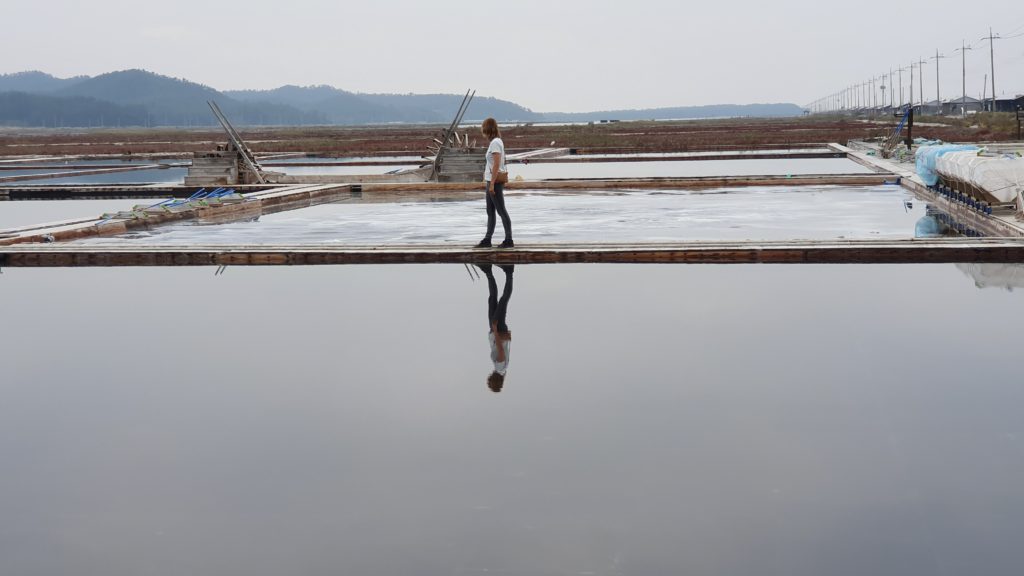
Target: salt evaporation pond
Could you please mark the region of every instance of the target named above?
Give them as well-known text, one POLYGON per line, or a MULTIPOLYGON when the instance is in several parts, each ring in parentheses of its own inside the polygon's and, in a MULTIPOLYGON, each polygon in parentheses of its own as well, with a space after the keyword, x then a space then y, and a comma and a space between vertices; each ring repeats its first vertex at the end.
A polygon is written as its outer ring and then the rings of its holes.
MULTIPOLYGON (((870 173, 868 169, 847 159, 746 159, 742 160, 712 160, 620 162, 542 163, 513 164, 509 166, 511 176, 532 180, 557 179, 724 176, 764 175, 839 174, 870 173)), ((188 168, 176 168, 143 170, 105 174, 73 175, 65 177, 13 182, 8 185, 27 185, 31 186, 73 184, 183 183, 188 168)), ((271 166, 266 169, 292 175, 365 175, 382 174, 417 168, 423 161, 415 161, 405 165, 365 166, 271 166)), ((297 162, 317 159, 283 159, 284 164, 290 160, 297 162)))
POLYGON ((820 148, 775 149, 707 151, 657 152, 611 153, 591 153, 562 156, 558 158, 592 159, 599 158, 617 158, 624 159, 642 157, 676 157, 680 156, 697 157, 712 157, 726 155, 753 155, 799 153, 828 153, 833 152, 828 147, 820 148))
MULTIPOLYGON (((626 191, 580 194, 510 192, 505 200, 513 219, 514 237, 519 243, 717 240, 773 240, 864 238, 906 238, 943 233, 942 228, 929 214, 925 202, 917 200, 906 190, 897 186, 854 187, 739 188, 698 191, 626 191)), ((136 243, 183 244, 334 243, 355 244, 476 243, 482 235, 486 221, 482 189, 478 200, 466 201, 387 203, 358 203, 354 200, 268 215, 253 220, 209 226, 188 222, 134 232, 124 237, 79 241, 85 243, 131 242, 136 243)))
MULTIPOLYGON (((43 166, 59 168, 70 165, 81 166, 88 166, 96 168, 111 167, 122 167, 136 165, 145 165, 190 162, 190 158, 163 158, 123 157, 86 159, 45 156, 44 157, 26 158, 15 160, 0 161, 0 167, 24 165, 43 166)), ((0 170, 0 174, 7 172, 6 170, 0 170)))
POLYGON ((537 162, 525 164, 511 164, 507 167, 512 178, 520 176, 526 180, 606 178, 633 178, 652 177, 671 178, 721 176, 754 176, 759 175, 776 176, 818 174, 857 174, 872 173, 868 168, 844 158, 811 159, 753 159, 731 160, 697 160, 673 161, 549 163, 537 162))
POLYGON ((37 175, 48 174, 60 171, 54 168, 44 168, 42 169, 30 169, 8 170, 0 170, 0 186, 4 186, 13 183, 3 181, 4 179, 12 177, 20 176, 37 175))
POLYGON ((41 186, 75 184, 110 185, 142 183, 178 184, 183 183, 188 168, 167 168, 165 169, 153 169, 86 175, 73 175, 57 178, 51 178, 5 183, 9 186, 41 186))
POLYGON ((405 155, 403 156, 374 156, 342 157, 320 157, 300 156, 281 158, 276 158, 260 159, 261 164, 266 165, 297 163, 334 163, 371 162, 407 162, 414 164, 424 161, 421 155, 405 155))
POLYGON ((159 200, 145 199, 134 200, 112 199, 110 200, 70 200, 48 201, 8 201, 0 202, 0 232, 7 229, 73 219, 98 219, 102 214, 130 209, 138 204, 149 205, 160 201, 159 200))
MULTIPOLYGON (((418 574, 755 574, 765 576, 898 576, 939 573, 990 576, 1016 574, 1024 563, 1024 422, 1018 346, 1024 302, 1020 291, 983 290, 953 265, 861 266, 690 266, 554 265, 516 267, 507 320, 513 336, 503 390, 491 392, 486 281, 472 281, 462 266, 236 268, 92 269, 4 269, 0 282, 5 301, 0 416, 0 573, 94 576, 204 574, 418 574)), ((494 268, 499 291, 506 275, 494 268)))
POLYGON ((391 173, 396 173, 401 171, 419 168, 420 164, 411 164, 407 165, 382 165, 366 166, 362 165, 342 166, 331 165, 323 166, 275 166, 265 168, 270 171, 282 172, 288 175, 377 175, 391 173))

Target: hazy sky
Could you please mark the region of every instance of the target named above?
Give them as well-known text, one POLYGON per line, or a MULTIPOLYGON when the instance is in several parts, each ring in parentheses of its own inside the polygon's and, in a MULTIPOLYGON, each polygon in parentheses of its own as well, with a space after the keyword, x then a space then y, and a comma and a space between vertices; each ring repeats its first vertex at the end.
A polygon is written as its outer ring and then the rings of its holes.
MULTIPOLYGON (((4 5, 4 32, 0 37, 0 73, 37 69, 63 77, 137 67, 196 81, 219 89, 270 88, 285 84, 328 84, 358 92, 460 92, 472 86, 481 94, 512 100, 537 111, 567 111, 723 103, 792 102, 803 105, 827 94, 924 57, 925 100, 935 98, 935 49, 955 58, 940 61, 944 98, 961 92, 960 46, 962 38, 979 49, 968 53, 967 93, 978 96, 989 68, 988 45, 978 41, 991 27, 1005 36, 1024 33, 1024 8, 1018 0, 989 0, 982 6, 961 1, 837 3, 805 0, 693 2, 641 0, 581 0, 494 2, 459 0, 290 1, 254 0, 245 3, 184 0, 160 4, 119 0, 93 0, 89 2, 8 0, 4 5)), ((998 93, 1024 93, 1024 37, 996 40, 996 85, 998 93)))

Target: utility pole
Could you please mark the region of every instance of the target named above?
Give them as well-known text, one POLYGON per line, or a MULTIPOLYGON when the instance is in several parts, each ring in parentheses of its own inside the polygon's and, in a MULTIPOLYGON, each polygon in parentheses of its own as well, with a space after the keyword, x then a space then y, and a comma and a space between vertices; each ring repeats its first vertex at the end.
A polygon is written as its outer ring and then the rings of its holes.
POLYGON ((922 116, 924 113, 924 107, 925 103, 923 97, 923 90, 924 80, 923 76, 924 66, 925 62, 924 62, 923 58, 919 58, 918 69, 919 67, 919 81, 920 101, 922 109, 922 116))
POLYGON ((893 88, 893 70, 894 69, 890 68, 889 76, 890 96, 890 108, 895 109, 895 91, 893 88))
POLYGON ((962 39, 962 48, 956 51, 961 51, 962 55, 962 95, 962 117, 966 117, 966 68, 965 59, 966 51, 974 49, 971 47, 966 45, 962 39))
POLYGON ((942 106, 940 94, 939 65, 939 60, 947 57, 940 54, 937 48, 936 54, 933 58, 936 64, 936 104, 938 113, 941 114, 942 112, 942 106))
POLYGON ((880 90, 882 91, 881 100, 881 108, 885 108, 886 104, 885 92, 887 88, 885 81, 885 76, 884 73, 881 77, 881 81, 880 90))
POLYGON ((900 103, 900 108, 902 108, 904 101, 904 93, 903 89, 904 87, 902 77, 902 73, 905 69, 900 67, 898 70, 899 75, 900 103))
POLYGON ((912 62, 909 67, 910 80, 909 91, 909 97, 910 107, 912 110, 914 106, 913 103, 913 69, 916 64, 912 62))
MULTIPOLYGON (((990 44, 990 55, 991 75, 992 97, 991 111, 995 113, 996 91, 994 69, 994 40, 1002 38, 999 36, 993 35, 991 26, 990 28, 990 33, 987 39, 990 44)), ((983 41, 986 38, 982 38, 983 41)))

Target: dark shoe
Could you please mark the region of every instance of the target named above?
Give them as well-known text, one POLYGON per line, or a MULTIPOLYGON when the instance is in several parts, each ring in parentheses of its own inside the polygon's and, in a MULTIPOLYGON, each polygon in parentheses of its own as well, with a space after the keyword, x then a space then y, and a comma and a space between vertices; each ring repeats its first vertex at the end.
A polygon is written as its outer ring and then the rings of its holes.
POLYGON ((512 248, 514 247, 514 243, 512 239, 506 239, 497 247, 500 248, 512 248))
POLYGON ((488 248, 492 247, 492 244, 490 238, 486 238, 482 240, 474 247, 477 248, 488 248))

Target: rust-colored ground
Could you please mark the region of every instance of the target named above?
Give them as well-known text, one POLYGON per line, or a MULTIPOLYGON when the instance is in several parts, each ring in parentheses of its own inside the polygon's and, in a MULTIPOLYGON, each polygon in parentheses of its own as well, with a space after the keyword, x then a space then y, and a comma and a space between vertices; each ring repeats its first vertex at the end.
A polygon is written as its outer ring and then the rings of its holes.
MULTIPOLYGON (((552 146, 576 148, 586 151, 643 151, 658 152, 781 148, 884 136, 892 131, 896 121, 887 119, 872 121, 834 117, 808 117, 789 119, 736 119, 662 122, 629 122, 589 125, 555 126, 546 125, 511 127, 502 130, 507 147, 514 150, 533 149, 552 146)), ((89 130, 80 131, 0 129, 0 156, 41 155, 143 155, 185 153, 208 150, 227 140, 221 131, 188 129, 89 130)), ((337 127, 247 128, 239 130, 256 153, 305 152, 326 155, 422 154, 440 128, 436 126, 337 127)), ((954 141, 1002 141, 1016 137, 1016 125, 1009 115, 979 115, 967 121, 928 118, 920 120, 927 125, 915 127, 914 136, 954 141)))

